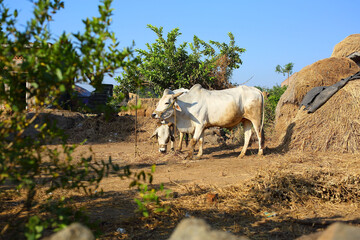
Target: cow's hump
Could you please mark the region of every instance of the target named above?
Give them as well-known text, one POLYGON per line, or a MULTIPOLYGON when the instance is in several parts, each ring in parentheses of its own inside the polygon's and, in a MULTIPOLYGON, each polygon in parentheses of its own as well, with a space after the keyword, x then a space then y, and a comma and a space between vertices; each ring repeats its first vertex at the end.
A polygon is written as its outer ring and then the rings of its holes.
POLYGON ((189 90, 192 91, 196 91, 202 89, 202 86, 200 84, 196 84, 189 90))

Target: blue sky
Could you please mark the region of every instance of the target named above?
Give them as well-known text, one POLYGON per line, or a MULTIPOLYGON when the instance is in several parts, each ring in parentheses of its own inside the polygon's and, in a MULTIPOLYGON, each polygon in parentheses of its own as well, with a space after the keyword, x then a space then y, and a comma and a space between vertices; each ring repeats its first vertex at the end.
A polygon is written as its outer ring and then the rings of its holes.
MULTIPOLYGON (((319 60, 330 57, 335 45, 349 35, 359 33, 359 20, 357 14, 360 4, 360 0, 297 0, 272 0, 253 1, 247 0, 209 0, 205 1, 187 0, 178 1, 152 0, 134 0, 130 1, 114 0, 112 5, 114 9, 112 28, 120 42, 120 48, 130 46, 135 40, 135 48, 145 49, 145 44, 155 42, 156 34, 146 27, 148 23, 158 27, 163 26, 165 34, 178 26, 182 35, 178 39, 178 43, 191 42, 194 35, 207 42, 211 40, 222 42, 229 42, 228 32, 232 32, 235 37, 236 44, 247 51, 240 56, 244 64, 232 74, 232 82, 240 84, 250 79, 246 84, 252 86, 271 87, 282 82, 286 77, 275 72, 276 65, 284 65, 290 62, 294 62, 294 73, 319 60)), ((95 0, 65 0, 65 8, 55 15, 54 20, 50 25, 50 29, 54 37, 59 36, 62 32, 73 33, 80 31, 84 28, 81 20, 94 16, 98 16, 97 8, 99 1, 95 0)), ((11 9, 17 8, 19 12, 19 25, 23 24, 32 16, 33 4, 28 0, 4 0, 5 5, 11 9)), ((117 84, 112 78, 107 77, 105 83, 117 84)))

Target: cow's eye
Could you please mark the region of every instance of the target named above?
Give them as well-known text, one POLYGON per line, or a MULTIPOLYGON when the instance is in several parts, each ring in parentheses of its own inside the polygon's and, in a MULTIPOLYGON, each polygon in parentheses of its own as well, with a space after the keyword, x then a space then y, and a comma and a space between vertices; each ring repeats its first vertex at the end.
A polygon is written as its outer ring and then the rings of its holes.
POLYGON ((167 105, 170 103, 168 102, 164 103, 167 105))

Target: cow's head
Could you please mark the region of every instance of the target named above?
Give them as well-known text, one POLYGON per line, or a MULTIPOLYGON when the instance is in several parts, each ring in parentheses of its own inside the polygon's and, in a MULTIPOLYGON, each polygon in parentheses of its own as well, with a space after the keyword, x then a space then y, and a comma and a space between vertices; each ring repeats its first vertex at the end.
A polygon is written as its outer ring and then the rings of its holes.
POLYGON ((163 124, 165 123, 162 124, 157 128, 156 129, 150 138, 156 137, 158 141, 159 147, 159 152, 164 153, 166 153, 167 149, 167 145, 170 140, 172 141, 176 140, 174 138, 174 136, 171 130, 171 123, 167 124, 163 124))
POLYGON ((152 118, 159 119, 167 119, 173 115, 174 107, 177 111, 181 111, 181 109, 177 103, 176 100, 179 96, 183 94, 185 92, 181 92, 174 94, 172 94, 170 90, 166 89, 163 94, 162 98, 160 99, 156 109, 155 110, 152 114, 152 118))

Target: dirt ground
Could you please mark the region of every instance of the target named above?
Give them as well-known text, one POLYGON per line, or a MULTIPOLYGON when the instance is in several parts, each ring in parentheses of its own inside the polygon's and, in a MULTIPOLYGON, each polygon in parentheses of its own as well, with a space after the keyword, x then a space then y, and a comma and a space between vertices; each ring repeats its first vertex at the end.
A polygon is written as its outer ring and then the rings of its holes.
POLYGON ((81 193, 63 192, 57 194, 64 196, 76 195, 74 205, 85 208, 90 215, 90 219, 102 233, 97 239, 167 239, 181 219, 188 217, 204 218, 212 228, 231 232, 236 235, 244 235, 252 239, 294 239, 306 234, 318 232, 334 222, 339 221, 360 226, 360 156, 352 154, 300 152, 277 152, 272 144, 275 139, 267 138, 265 156, 258 156, 255 143, 248 151, 247 155, 241 159, 237 158, 242 147, 228 142, 219 144, 206 143, 204 147, 204 155, 200 160, 190 161, 185 159, 187 148, 180 152, 159 153, 156 140, 149 138, 157 125, 151 118, 139 117, 137 125, 138 135, 135 137, 135 116, 117 116, 107 121, 100 117, 73 121, 71 127, 66 130, 69 135, 69 142, 78 143, 87 139, 86 143, 76 148, 75 159, 82 156, 92 156, 97 160, 107 160, 110 156, 113 162, 122 166, 129 165, 133 171, 150 171, 151 165, 156 164, 153 186, 158 187, 162 182, 166 189, 170 189, 172 193, 170 198, 162 197, 162 205, 170 207, 167 213, 151 213, 147 219, 136 211, 137 207, 132 198, 139 196, 136 190, 129 188, 130 179, 122 180, 114 175, 104 179, 99 186, 104 191, 103 195, 93 198, 87 197, 81 193))
POLYGON ((114 163, 121 165, 130 165, 134 171, 149 170, 152 165, 156 164, 153 184, 156 186, 161 183, 173 192, 175 197, 170 199, 164 199, 164 204, 171 207, 169 214, 155 214, 148 218, 142 218, 135 211, 135 205, 129 206, 128 202, 123 206, 125 200, 133 197, 137 194, 128 188, 130 180, 120 180, 116 177, 110 177, 102 182, 101 186, 109 200, 101 203, 101 207, 90 208, 94 218, 104 222, 102 230, 106 233, 100 239, 167 239, 178 222, 185 217, 196 217, 203 218, 214 228, 229 231, 235 234, 247 236, 251 239, 294 239, 303 235, 319 231, 336 221, 341 221, 356 225, 360 225, 360 187, 360 156, 351 154, 291 152, 279 153, 275 151, 274 140, 268 139, 264 156, 257 156, 256 144, 252 145, 243 159, 238 158, 242 146, 231 144, 205 144, 204 156, 200 160, 190 161, 185 159, 187 148, 180 152, 159 153, 156 140, 148 138, 157 125, 149 118, 144 117, 138 119, 137 147, 135 147, 135 135, 131 133, 121 141, 106 139, 101 143, 88 143, 78 148, 76 154, 87 153, 90 145, 96 159, 105 159, 111 156, 114 163), (312 181, 316 181, 321 178, 319 187, 322 192, 315 198, 309 198, 301 189, 315 185, 307 186, 312 181), (344 183, 344 179, 356 178, 352 189, 347 189, 348 196, 335 187, 344 183), (216 194, 216 199, 209 202, 208 197, 216 194), (309 178, 309 183, 303 183, 304 179, 309 178), (124 229, 124 233, 118 232, 119 228, 124 229), (109 206, 115 206, 116 211, 112 208, 108 209, 109 206), (272 194, 267 198, 261 195, 272 194), (303 194, 303 196, 289 196, 303 194), (257 187, 260 183, 265 185, 257 187), (324 187, 330 183, 330 187, 324 187), (298 187, 298 190, 290 190, 298 187))

